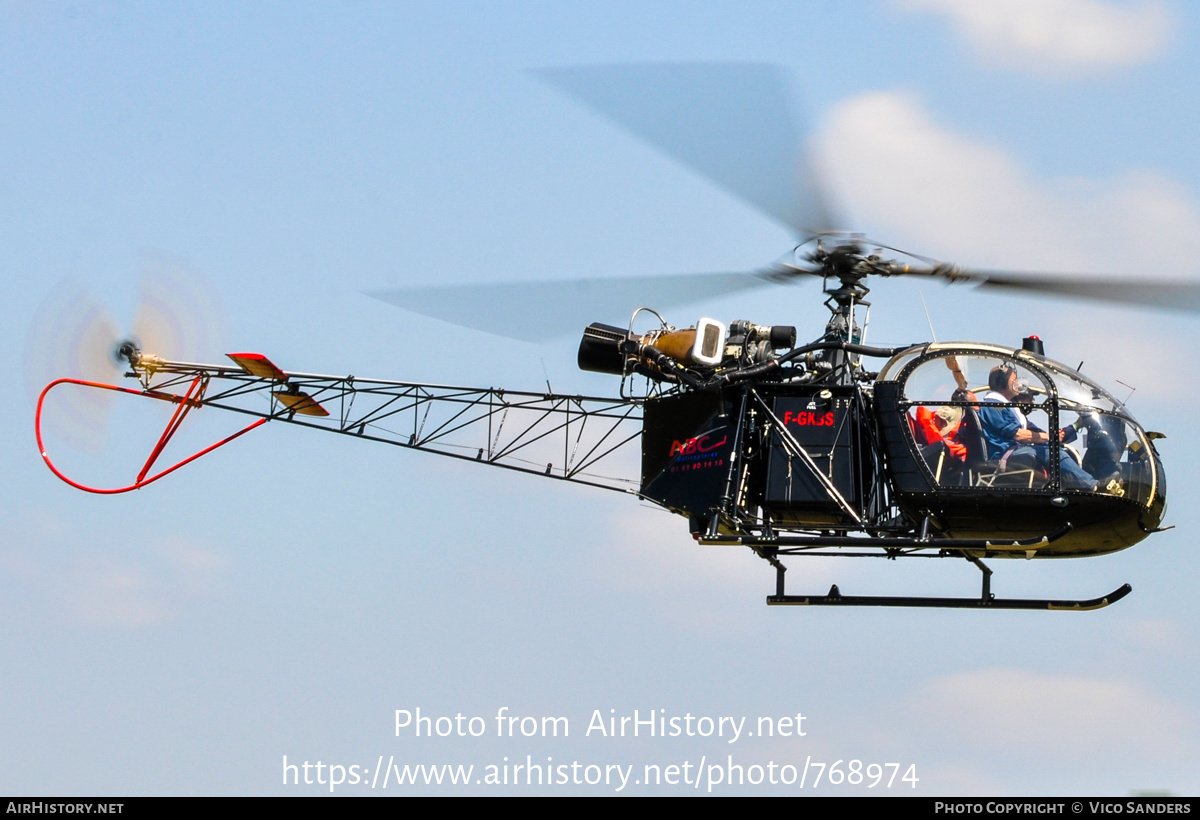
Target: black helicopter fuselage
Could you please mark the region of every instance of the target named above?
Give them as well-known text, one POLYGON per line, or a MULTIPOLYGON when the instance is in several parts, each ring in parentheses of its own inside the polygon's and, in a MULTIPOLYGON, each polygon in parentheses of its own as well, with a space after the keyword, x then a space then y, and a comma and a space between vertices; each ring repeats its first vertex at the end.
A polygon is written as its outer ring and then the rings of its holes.
POLYGON ((1120 404, 1081 375, 1030 351, 977 344, 934 344, 909 348, 892 359, 874 379, 843 385, 760 379, 707 389, 684 389, 647 401, 644 408, 641 493, 646 498, 690 518, 695 534, 714 539, 741 538, 743 543, 798 542, 850 548, 882 543, 895 550, 949 547, 978 540, 971 552, 979 557, 1068 557, 1097 555, 1131 547, 1159 527, 1165 508, 1165 476, 1151 441, 1120 404), (987 451, 988 418, 1019 412, 1027 429, 1068 429, 1076 445, 1053 441, 1039 448, 1012 445, 1006 453, 987 451), (986 391, 989 372, 1003 367, 1018 370, 1036 389, 1036 402, 1004 402, 986 391), (957 422, 936 440, 920 423, 937 413, 957 422), (1065 458, 1097 473, 1093 481, 1075 481, 1061 463, 1065 458))

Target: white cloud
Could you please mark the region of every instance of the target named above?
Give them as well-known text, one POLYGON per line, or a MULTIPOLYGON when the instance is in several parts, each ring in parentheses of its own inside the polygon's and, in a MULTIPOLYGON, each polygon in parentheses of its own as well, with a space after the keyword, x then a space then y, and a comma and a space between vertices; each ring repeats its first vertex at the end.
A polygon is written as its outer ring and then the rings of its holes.
POLYGON ((1099 308, 1090 303, 1086 311, 1065 311, 1049 305, 1039 308, 1031 323, 1044 327, 1053 327, 1063 349, 1055 357, 1074 367, 1081 360, 1085 361, 1084 372, 1125 403, 1132 414, 1152 430, 1165 423, 1161 418, 1161 405, 1181 406, 1200 398, 1200 346, 1196 338, 1196 317, 1185 315, 1164 315, 1159 312, 1135 313, 1117 308, 1099 308), (1143 417, 1148 410, 1158 411, 1143 417))
POLYGON ((92 626, 124 628, 142 628, 173 620, 178 613, 169 603, 159 583, 141 567, 127 565, 113 559, 91 559, 83 558, 76 561, 59 584, 59 590, 64 604, 70 608, 78 621, 92 626))
POLYGON ((9 525, 13 543, 0 551, 0 569, 12 585, 12 604, 28 613, 48 613, 52 618, 69 624, 106 629, 146 629, 177 620, 200 602, 221 596, 231 563, 227 553, 187 536, 160 536, 140 545, 117 547, 88 541, 64 526, 33 519, 9 525))
POLYGON ((837 106, 825 121, 817 147, 841 197, 856 216, 892 240, 963 263, 1002 265, 1013 268, 1077 271, 1160 271, 1169 276, 1193 270, 1200 251, 1200 208, 1187 188, 1156 171, 1140 170, 1105 179, 1062 178, 1041 180, 1001 146, 937 125, 915 96, 900 92, 871 92, 849 99, 837 106))
MULTIPOLYGON (((1200 252, 1200 207, 1191 191, 1157 171, 1137 170, 1109 178, 1040 178, 1002 146, 936 124, 916 96, 900 92, 871 92, 844 101, 827 118, 818 139, 818 150, 845 204, 872 233, 890 243, 970 266, 1016 270, 1106 273, 1180 279, 1195 274, 1200 252)), ((1045 308, 1080 347, 1087 347, 1093 367, 1103 358, 1111 374, 1137 385, 1140 399, 1171 396, 1180 383, 1179 356, 1142 357, 1147 349, 1177 350, 1181 317, 1158 314, 1135 316, 1114 308, 1111 323, 1098 321, 1094 302, 1087 318, 1069 319, 1058 302, 1045 308), (1121 340, 1132 334, 1140 340, 1133 350, 1121 340), (1128 334, 1112 334, 1111 327, 1127 328, 1128 334)))
POLYGON ((943 676, 931 682, 917 701, 917 710, 923 723, 952 733, 957 741, 1028 755, 1054 757, 1067 747, 1087 756, 1140 754, 1153 759, 1167 759, 1186 748, 1187 717, 1182 710, 1136 684, 1121 680, 1037 673, 1016 669, 994 669, 943 676))
POLYGON ((1120 630, 1122 638, 1138 647, 1173 653, 1177 655, 1193 652, 1193 646, 1176 622, 1165 618, 1146 618, 1123 623, 1120 630))
POLYGON ((98 556, 76 555, 65 559, 61 572, 51 583, 60 599, 77 622, 97 627, 134 629, 150 627, 175 621, 199 599, 210 597, 217 592, 230 563, 225 554, 183 537, 161 537, 133 554, 106 553, 98 556))
POLYGON ((1172 21, 1167 6, 1154 0, 1120 3, 1097 0, 907 0, 901 5, 914 10, 934 12, 945 16, 964 40, 989 63, 1033 73, 1063 74, 1134 65, 1148 61, 1160 53, 1168 43, 1172 21))
MULTIPOLYGON (((611 521, 611 547, 598 555, 594 575, 605 579, 618 594, 648 595, 652 593, 664 615, 682 629, 707 636, 731 634, 744 626, 743 617, 764 617, 764 598, 775 591, 775 570, 745 547, 699 545, 690 537, 687 519, 647 506, 630 508, 611 521), (730 611, 743 613, 737 617, 730 617, 730 611)), ((788 592, 824 592, 835 579, 844 582, 850 574, 844 564, 832 558, 811 558, 792 562, 788 592)))
POLYGON ((613 583, 625 589, 735 589, 742 593, 752 594, 772 591, 774 578, 772 569, 748 549, 736 547, 701 547, 693 540, 689 532, 687 519, 658 509, 644 506, 624 512, 613 523, 615 549, 621 554, 616 557, 604 556, 605 564, 613 568, 613 583))

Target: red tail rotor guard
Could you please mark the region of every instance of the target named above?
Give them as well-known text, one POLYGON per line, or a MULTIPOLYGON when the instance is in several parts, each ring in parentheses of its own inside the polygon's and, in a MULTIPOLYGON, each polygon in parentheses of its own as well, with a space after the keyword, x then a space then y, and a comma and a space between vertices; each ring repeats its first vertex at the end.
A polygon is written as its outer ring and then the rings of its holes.
POLYGON ((151 390, 139 390, 100 383, 68 378, 59 379, 51 383, 44 389, 39 397, 35 419, 35 427, 39 451, 48 468, 60 479, 71 486, 84 491, 100 494, 118 494, 138 489, 159 479, 267 422, 267 418, 258 419, 242 429, 178 462, 172 466, 147 478, 149 472, 192 408, 202 406, 204 389, 208 379, 202 376, 196 376, 183 396, 151 390), (85 387, 108 390, 171 402, 178 405, 171 418, 133 484, 125 487, 108 489, 89 487, 70 479, 55 466, 46 452, 41 429, 41 416, 44 399, 51 390, 60 384, 73 384, 85 387))

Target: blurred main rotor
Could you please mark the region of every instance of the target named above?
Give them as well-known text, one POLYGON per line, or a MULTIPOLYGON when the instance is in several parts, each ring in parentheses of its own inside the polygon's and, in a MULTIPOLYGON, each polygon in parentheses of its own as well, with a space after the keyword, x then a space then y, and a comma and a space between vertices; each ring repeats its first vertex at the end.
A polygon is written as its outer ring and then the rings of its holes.
POLYGON ((772 265, 754 271, 452 285, 381 290, 371 295, 403 308, 463 326, 533 342, 577 331, 596 318, 619 320, 641 304, 663 308, 774 284, 786 284, 817 277, 832 285, 831 294, 848 293, 857 298, 868 292, 864 280, 870 276, 922 276, 1004 290, 1095 299, 1122 304, 1200 311, 1200 285, 1190 281, 1127 279, 1081 275, 967 269, 887 248, 912 259, 911 265, 882 257, 883 246, 846 231, 834 215, 792 105, 788 76, 780 67, 748 63, 646 64, 549 69, 534 72, 540 79, 647 142, 792 231, 798 243, 794 251, 772 265))

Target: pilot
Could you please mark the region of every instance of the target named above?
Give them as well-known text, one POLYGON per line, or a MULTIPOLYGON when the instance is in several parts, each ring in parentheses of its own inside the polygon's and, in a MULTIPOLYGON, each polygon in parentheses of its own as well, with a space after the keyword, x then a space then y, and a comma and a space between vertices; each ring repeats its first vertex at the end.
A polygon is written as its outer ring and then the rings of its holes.
MULTIPOLYGON (((1020 380, 1016 370, 1011 364, 1002 364, 992 369, 989 375, 989 392, 984 397, 984 405, 979 407, 979 416, 988 451, 988 458, 1006 463, 1014 458, 1031 457, 1041 467, 1048 468, 1050 457, 1049 447, 1050 435, 1030 422, 1022 410, 1015 407, 986 407, 987 403, 1019 403, 1023 399, 1032 400, 1032 394, 1020 380)), ((1059 468, 1064 488, 1096 490, 1097 481, 1069 456, 1064 454, 1060 459, 1059 468)), ((1078 434, 1072 426, 1059 431, 1059 441, 1072 442, 1078 434)))

